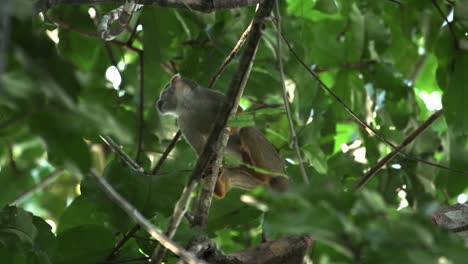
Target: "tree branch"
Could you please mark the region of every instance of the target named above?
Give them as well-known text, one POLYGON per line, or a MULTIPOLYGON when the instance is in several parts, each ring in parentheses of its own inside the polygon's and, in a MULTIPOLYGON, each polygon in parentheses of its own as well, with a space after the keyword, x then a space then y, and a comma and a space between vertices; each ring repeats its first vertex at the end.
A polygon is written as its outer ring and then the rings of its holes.
POLYGON ((173 138, 169 144, 166 148, 162 155, 153 169, 151 173, 153 175, 157 175, 157 174, 170 153, 175 146, 177 142, 181 135, 181 131, 179 129, 176 134, 173 138))
POLYGON ((115 153, 126 163, 128 167, 141 173, 145 173, 144 169, 138 164, 127 154, 122 150, 120 146, 116 143, 108 136, 106 136, 100 135, 101 138, 113 151, 115 153))
POLYGON ((281 17, 279 9, 279 0, 275 0, 276 4, 275 3, 276 8, 275 8, 277 28, 277 42, 276 51, 278 71, 279 71, 282 88, 282 92, 283 102, 286 112, 288 121, 288 125, 290 130, 290 143, 293 147, 295 151, 298 161, 302 177, 305 184, 309 186, 309 180, 308 176, 304 167, 303 161, 299 147, 296 133, 294 129, 290 107, 288 102, 288 98, 287 91, 285 83, 285 78, 282 60, 281 45, 281 17))
MULTIPOLYGON (((239 252, 226 255, 217 249, 215 244, 211 240, 194 241, 190 247, 189 245, 189 250, 197 256, 204 256, 205 260, 212 264, 281 264, 285 263, 292 264, 303 264, 303 259, 306 252, 312 248, 314 243, 308 236, 291 236, 278 239, 279 240, 265 242, 257 246, 249 248, 239 252)), ((181 260, 176 264, 183 264, 181 260)))
MULTIPOLYGON (((236 8, 254 6, 261 3, 265 2, 265 0, 189 0, 191 1, 183 0, 139 0, 138 3, 144 5, 156 5, 161 7, 174 8, 185 8, 197 11, 209 13, 210 12, 236 8)), ((38 7, 40 11, 44 11, 55 6, 59 4, 105 4, 110 3, 119 4, 123 4, 126 0, 40 0, 38 7)))
POLYGON ((449 28, 450 34, 452 38, 453 43, 455 50, 459 50, 459 44, 458 39, 456 35, 456 33, 453 27, 453 23, 449 22, 447 17, 442 10, 440 6, 437 2, 436 0, 432 0, 432 3, 433 5, 444 20, 447 25, 449 28))
POLYGON ((7 58, 8 58, 7 54, 8 44, 10 37, 10 17, 12 9, 12 0, 4 0, 2 4, 1 22, 0 33, 0 77, 3 74, 7 65, 7 58))
POLYGON ((397 154, 407 146, 414 140, 426 129, 443 114, 443 110, 439 110, 429 117, 425 122, 406 138, 404 139, 402 143, 395 148, 392 152, 387 155, 382 159, 354 186, 354 189, 359 189, 363 186, 384 166, 394 158, 397 154))
POLYGON ((211 78, 207 88, 211 89, 214 85, 225 69, 230 63, 235 56, 236 56, 250 33, 252 26, 252 21, 247 28, 245 30, 239 39, 235 46, 231 51, 230 53, 225 59, 222 64, 217 70, 212 78, 211 78))
MULTIPOLYGON (((57 18, 50 18, 49 16, 49 19, 58 25, 58 26, 68 30, 79 34, 93 39, 102 40, 97 34, 95 34, 76 28, 75 28, 64 21, 60 20, 57 18)), ((130 51, 139 53, 143 51, 142 50, 126 43, 121 41, 115 40, 113 40, 108 42, 125 48, 126 49, 130 51)))
POLYGON ((137 149, 136 157, 135 159, 136 163, 140 163, 143 145, 143 141, 144 121, 144 52, 142 51, 140 52, 139 52, 140 74, 140 93, 138 115, 139 116, 138 123, 137 149))
POLYGON ((114 190, 110 184, 102 177, 97 176, 94 172, 91 172, 91 176, 95 179, 101 189, 105 192, 108 197, 112 200, 134 220, 162 245, 181 258, 190 264, 204 264, 207 262, 197 259, 192 253, 188 252, 169 238, 163 234, 159 232, 155 226, 149 221, 133 206, 114 190))
POLYGON ((443 208, 441 208, 432 215, 432 219, 434 223, 455 233, 459 235, 464 238, 465 242, 468 242, 468 204, 458 204, 443 208))
POLYGON ((64 170, 57 170, 52 173, 45 179, 41 182, 37 184, 32 188, 26 192, 17 197, 16 199, 9 204, 11 206, 18 205, 22 203, 36 193, 42 190, 54 182, 58 177, 59 176, 64 173, 64 170))
POLYGON ((120 249, 128 240, 132 238, 135 233, 140 229, 140 225, 136 224, 130 231, 125 234, 123 238, 117 244, 113 249, 106 259, 109 261, 110 260, 111 260, 120 249))
POLYGON ((135 3, 135 0, 126 0, 121 6, 117 8, 102 16, 99 20, 97 27, 100 37, 105 40, 108 41, 115 39, 119 34, 127 28, 131 20, 134 13, 139 10, 142 6, 135 3))

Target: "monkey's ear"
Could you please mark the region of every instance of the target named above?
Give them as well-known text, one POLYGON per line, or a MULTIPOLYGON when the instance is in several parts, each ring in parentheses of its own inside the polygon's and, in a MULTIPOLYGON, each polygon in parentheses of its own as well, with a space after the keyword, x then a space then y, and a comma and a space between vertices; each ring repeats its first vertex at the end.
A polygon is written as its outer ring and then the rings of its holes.
POLYGON ((170 82, 172 86, 177 86, 177 84, 178 84, 182 81, 182 77, 181 77, 180 73, 176 73, 178 74, 173 75, 170 82))

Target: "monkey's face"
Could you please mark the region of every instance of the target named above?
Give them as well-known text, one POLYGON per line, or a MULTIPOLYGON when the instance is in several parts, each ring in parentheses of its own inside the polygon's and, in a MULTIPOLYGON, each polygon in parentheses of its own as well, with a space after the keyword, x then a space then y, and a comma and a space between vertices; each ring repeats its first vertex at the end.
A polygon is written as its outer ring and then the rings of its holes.
POLYGON ((176 115, 177 105, 177 98, 175 92, 175 87, 171 86, 171 84, 170 84, 166 86, 166 87, 161 93, 159 100, 157 102, 156 107, 161 114, 166 115, 176 115))
POLYGON ((160 98, 158 101, 156 106, 160 113, 164 115, 173 115, 177 117, 180 113, 177 111, 183 110, 185 104, 193 98, 193 91, 198 85, 192 81, 188 79, 183 79, 180 74, 177 74, 172 77, 170 82, 161 93, 160 98))

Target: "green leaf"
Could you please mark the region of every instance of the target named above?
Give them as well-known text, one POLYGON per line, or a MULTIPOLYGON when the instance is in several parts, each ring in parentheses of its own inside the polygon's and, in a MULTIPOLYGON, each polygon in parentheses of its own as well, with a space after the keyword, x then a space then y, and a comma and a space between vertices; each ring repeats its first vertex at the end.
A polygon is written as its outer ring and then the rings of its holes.
POLYGON ((4 207, 0 212, 0 255, 3 261, 8 261, 8 263, 51 263, 50 258, 55 253, 56 247, 56 239, 51 231, 51 227, 43 220, 20 208, 14 207, 4 207))
POLYGON ((216 230, 227 228, 235 228, 248 226, 252 227, 260 224, 260 220, 262 212, 255 208, 248 205, 241 201, 241 191, 237 190, 231 190, 225 198, 221 200, 213 200, 209 215, 208 226, 208 233, 214 234, 216 230))
POLYGON ((95 263, 104 260, 110 253, 114 245, 114 237, 111 231, 102 226, 96 225, 82 225, 68 230, 59 234, 57 238, 58 242, 57 254, 54 257, 54 263, 95 263))
POLYGON ((453 70, 449 72, 448 76, 449 80, 447 87, 443 87, 444 93, 442 100, 448 125, 453 127, 456 131, 468 131, 468 120, 464 116, 468 110, 468 106, 464 100, 468 95, 468 77, 466 73, 466 70, 468 66, 468 52, 461 52, 455 59, 453 66, 453 70))
POLYGON ((76 114, 56 112, 59 109, 49 109, 55 112, 43 113, 36 113, 34 117, 30 119, 31 130, 42 136, 45 141, 51 162, 60 167, 66 167, 74 172, 78 174, 87 173, 91 164, 91 159, 88 146, 86 144, 80 132, 81 128, 80 127, 79 118, 76 114), (47 127, 43 125, 47 123, 47 127), (65 122, 61 121, 68 120, 65 122))

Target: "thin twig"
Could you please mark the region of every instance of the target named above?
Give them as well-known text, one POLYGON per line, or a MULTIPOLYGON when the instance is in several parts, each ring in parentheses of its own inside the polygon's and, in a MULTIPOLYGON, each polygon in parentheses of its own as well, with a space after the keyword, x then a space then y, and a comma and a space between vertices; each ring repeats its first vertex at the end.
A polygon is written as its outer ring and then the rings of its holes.
POLYGON ((131 168, 139 172, 144 173, 144 169, 138 164, 127 154, 122 150, 120 146, 116 143, 108 136, 106 136, 100 135, 101 138, 113 151, 115 153, 131 168))
POLYGON ((275 8, 277 27, 277 45, 276 49, 278 68, 280 74, 280 78, 282 87, 282 91, 283 101, 287 116, 290 133, 290 138, 291 144, 295 150, 303 180, 306 185, 309 185, 309 180, 308 176, 304 167, 303 161, 298 143, 297 136, 295 131, 290 108, 288 101, 287 89, 286 89, 284 72, 282 60, 281 55, 282 57, 281 48, 281 35, 280 37, 281 29, 281 17, 279 9, 279 5, 278 0, 275 0, 275 8))
POLYGON ((163 234, 159 232, 155 226, 148 220, 132 205, 119 194, 113 188, 104 178, 99 176, 93 172, 91 172, 91 176, 95 179, 101 189, 105 192, 108 197, 112 200, 134 220, 154 238, 163 246, 190 264, 195 264, 206 263, 206 262, 197 258, 191 253, 187 251, 169 238, 163 234))
POLYGON ((179 129, 165 150, 162 155, 153 169, 151 173, 153 175, 157 175, 157 174, 170 153, 175 146, 181 135, 181 131, 179 129))
MULTIPOLYGON (((94 33, 87 32, 78 28, 75 28, 70 25, 64 21, 61 20, 57 18, 49 18, 60 27, 87 37, 98 40, 103 40, 96 34, 92 34, 94 33)), ((108 42, 125 48, 130 51, 140 53, 142 50, 133 46, 127 44, 127 43, 120 41, 116 40, 113 40, 108 42)))
POLYGON ((212 88, 221 75, 224 71, 227 66, 229 65, 232 60, 238 53, 241 48, 245 42, 252 28, 252 21, 245 30, 234 47, 231 51, 230 53, 225 59, 222 64, 217 70, 211 79, 209 83, 207 88, 212 88))
POLYGON ((142 51, 143 52, 139 52, 140 74, 140 89, 139 108, 138 113, 139 115, 138 124, 137 149, 136 157, 135 159, 136 163, 140 163, 143 145, 144 120, 144 52, 142 51))
POLYGON ((140 24, 140 18, 138 18, 132 30, 129 25, 128 27, 127 25, 127 30, 131 32, 131 34, 128 40, 127 41, 127 45, 132 46, 135 39, 138 39, 141 43, 142 41, 140 37, 137 33, 137 29, 140 24))
MULTIPOLYGON (((313 70, 308 67, 306 63, 300 58, 282 32, 281 31, 281 36, 283 40, 287 46, 290 52, 303 67, 319 82, 320 86, 336 99, 351 115, 361 126, 366 128, 371 131, 375 135, 383 142, 385 143, 393 149, 398 147, 379 134, 376 130, 359 118, 355 112, 339 97, 323 82, 313 70)), ((402 151, 399 151, 399 154, 408 159, 428 165, 433 166, 452 172, 456 173, 461 175, 468 176, 468 172, 460 170, 447 167, 443 165, 410 156, 402 151)), ((273 20, 273 22, 276 27, 276 24, 273 20)))
MULTIPOLYGON (((346 63, 338 66, 339 69, 346 69, 350 70, 353 69, 357 69, 365 67, 370 66, 376 63, 378 61, 372 60, 362 60, 364 61, 360 61, 353 63, 346 63)), ((312 70, 316 73, 321 73, 331 71, 336 69, 337 68, 331 67, 324 68, 320 67, 317 67, 312 70)))
POLYGON ((7 149, 10 162, 10 164, 12 171, 16 173, 18 172, 18 168, 15 160, 13 151, 13 147, 9 142, 7 145, 7 149))
POLYGON ((9 204, 10 206, 17 205, 21 204, 37 192, 42 190, 54 182, 58 177, 59 176, 64 173, 64 170, 57 170, 52 173, 45 179, 41 182, 37 184, 31 189, 17 197, 16 199, 9 204))
POLYGON ((13 0, 4 0, 2 4, 1 14, 0 21, 2 22, 0 26, 0 77, 3 74, 7 65, 8 53, 7 53, 10 37, 10 31, 12 4, 13 0))
POLYGON ((108 255, 107 260, 111 260, 120 249, 128 240, 132 238, 137 231, 140 230, 140 225, 136 224, 130 231, 125 234, 123 238, 117 244, 113 249, 111 253, 108 255))
POLYGON ((420 59, 414 68, 414 69, 408 79, 412 84, 414 84, 425 66, 427 63, 428 58, 428 54, 426 53, 420 57, 420 59))
POLYGON ((459 50, 459 44, 455 31, 453 27, 453 23, 449 22, 447 17, 444 13, 440 6, 437 2, 436 0, 432 0, 432 3, 446 23, 449 28, 450 33, 452 37, 454 48, 457 50, 459 50))
POLYGON ((398 153, 398 152, 402 150, 407 146, 414 140, 426 129, 435 121, 442 116, 444 110, 439 110, 429 117, 425 122, 406 138, 405 138, 401 144, 377 163, 354 187, 355 190, 359 189, 367 183, 378 171, 395 157, 398 153))

